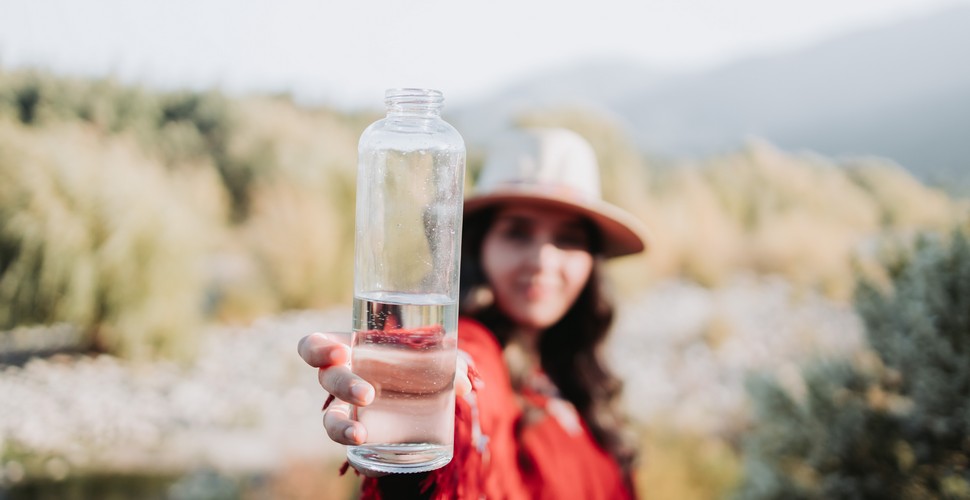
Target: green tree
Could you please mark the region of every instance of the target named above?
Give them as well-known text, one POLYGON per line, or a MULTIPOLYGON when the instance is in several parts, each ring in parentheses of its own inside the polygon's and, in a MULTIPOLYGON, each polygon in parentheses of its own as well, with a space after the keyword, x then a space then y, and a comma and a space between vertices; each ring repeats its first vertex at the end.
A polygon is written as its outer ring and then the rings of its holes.
POLYGON ((803 371, 804 391, 798 395, 786 390, 768 376, 757 376, 749 384, 757 421, 744 442, 745 478, 735 495, 739 498, 831 499, 846 498, 970 498, 970 266, 970 242, 964 232, 956 231, 949 240, 924 235, 909 252, 902 252, 886 266, 892 284, 889 291, 867 280, 860 285, 854 303, 863 321, 872 351, 851 362, 832 361, 811 365, 803 371))

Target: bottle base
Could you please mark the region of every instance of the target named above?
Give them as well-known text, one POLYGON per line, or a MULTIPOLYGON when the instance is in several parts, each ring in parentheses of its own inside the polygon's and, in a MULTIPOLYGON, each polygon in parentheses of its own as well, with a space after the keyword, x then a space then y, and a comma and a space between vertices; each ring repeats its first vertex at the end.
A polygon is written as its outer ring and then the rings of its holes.
POLYGON ((429 471, 443 467, 451 461, 453 453, 451 446, 444 446, 437 444, 417 443, 419 444, 379 444, 347 447, 347 460, 355 467, 386 473, 415 473, 429 471))

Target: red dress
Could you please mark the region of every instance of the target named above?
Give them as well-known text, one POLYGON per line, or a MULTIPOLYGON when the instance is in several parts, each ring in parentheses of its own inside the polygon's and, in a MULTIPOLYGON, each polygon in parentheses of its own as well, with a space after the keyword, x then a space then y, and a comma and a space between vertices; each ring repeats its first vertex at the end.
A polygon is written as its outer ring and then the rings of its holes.
MULTIPOLYGON (((472 393, 456 402, 455 455, 450 464, 427 475, 423 482, 431 498, 442 499, 462 498, 517 499, 632 499, 635 494, 627 488, 623 473, 611 456, 601 449, 572 405, 562 400, 529 390, 520 394, 530 407, 542 410, 517 432, 516 428, 524 413, 514 392, 499 342, 482 324, 467 318, 459 318, 459 349, 470 356, 474 382, 472 393)), ((383 479, 365 479, 361 498, 380 498, 382 489, 387 497, 393 497, 392 481, 383 479)))

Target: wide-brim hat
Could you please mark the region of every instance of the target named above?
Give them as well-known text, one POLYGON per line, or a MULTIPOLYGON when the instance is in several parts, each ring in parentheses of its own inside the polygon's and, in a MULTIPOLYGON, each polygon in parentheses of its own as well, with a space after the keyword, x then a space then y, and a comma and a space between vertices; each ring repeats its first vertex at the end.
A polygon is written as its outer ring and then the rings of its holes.
POLYGON ((523 205, 551 207, 578 214, 590 220, 598 229, 602 238, 604 257, 615 257, 642 252, 648 247, 648 231, 636 217, 622 209, 602 200, 600 174, 594 150, 585 139, 570 130, 547 128, 528 128, 505 134, 493 144, 487 156, 473 195, 464 201, 464 211, 467 217, 499 205, 523 205))

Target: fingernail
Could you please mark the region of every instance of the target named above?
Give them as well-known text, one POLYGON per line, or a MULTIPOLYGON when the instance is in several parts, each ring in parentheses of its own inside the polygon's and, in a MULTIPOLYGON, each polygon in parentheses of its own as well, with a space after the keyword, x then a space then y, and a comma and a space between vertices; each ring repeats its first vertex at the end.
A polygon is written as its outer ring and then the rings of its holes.
POLYGON ((360 383, 354 384, 351 388, 351 393, 356 399, 365 403, 369 403, 373 396, 371 388, 364 384, 360 383))
POLYGON ((332 364, 343 364, 349 361, 349 354, 347 349, 342 348, 338 348, 330 351, 330 360, 332 364))
POLYGON ((356 443, 357 439, 356 430, 354 426, 351 426, 346 428, 344 434, 346 438, 347 439, 351 441, 356 443))

